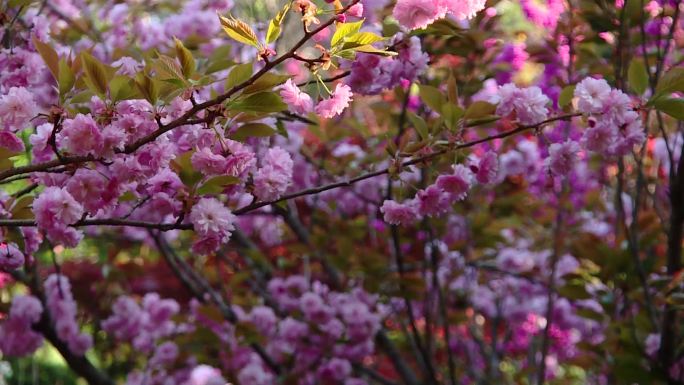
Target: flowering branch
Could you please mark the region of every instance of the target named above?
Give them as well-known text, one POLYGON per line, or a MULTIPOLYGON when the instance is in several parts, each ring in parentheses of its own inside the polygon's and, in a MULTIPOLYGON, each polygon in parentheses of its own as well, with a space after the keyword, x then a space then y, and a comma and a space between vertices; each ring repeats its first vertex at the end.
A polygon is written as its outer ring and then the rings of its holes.
MULTIPOLYGON (((283 62, 296 56, 296 51, 299 49, 315 35, 330 26, 336 21, 336 17, 332 17, 326 21, 322 23, 314 30, 305 32, 303 37, 293 45, 289 51, 274 60, 270 61, 248 79, 234 86, 225 93, 205 102, 196 104, 182 116, 166 124, 158 123, 159 129, 115 152, 125 154, 130 154, 146 144, 152 142, 165 133, 182 126, 210 122, 217 116, 210 113, 206 117, 195 120, 191 119, 198 113, 209 108, 222 103, 243 89, 253 84, 264 75, 283 62)), ((90 154, 86 156, 71 156, 36 164, 13 168, 0 172, 0 181, 12 176, 33 172, 45 171, 54 167, 99 160, 90 154)), ((353 0, 345 7, 337 11, 337 14, 342 14, 361 0, 353 0)))
MULTIPOLYGON (((574 117, 581 116, 581 113, 570 113, 550 118, 539 123, 531 125, 521 125, 514 129, 494 135, 449 147, 402 163, 402 168, 422 163, 453 152, 462 149, 471 147, 497 139, 502 139, 532 129, 537 129, 547 124, 559 121, 569 120, 574 117)), ((344 181, 336 182, 326 185, 308 189, 285 195, 277 199, 266 201, 256 202, 247 206, 235 210, 234 214, 239 215, 263 207, 285 201, 304 196, 317 194, 326 191, 338 188, 347 187, 364 180, 372 178, 390 173, 390 168, 384 168, 377 171, 367 173, 344 181)))
POLYGON ((313 84, 316 84, 320 82, 327 83, 342 79, 350 75, 351 71, 347 70, 349 71, 345 71, 338 75, 329 78, 318 80, 313 80, 302 82, 297 84, 298 87, 302 87, 313 84))
MULTIPOLYGON (((234 324, 238 322, 238 317, 232 309, 230 304, 225 301, 222 296, 213 289, 205 279, 198 274, 180 258, 176 256, 172 249, 160 235, 151 234, 157 246, 159 251, 177 276, 200 302, 206 302, 206 296, 218 307, 225 319, 234 324), (186 271, 181 275, 181 269, 186 271)), ((262 346, 255 342, 251 342, 250 346, 271 369, 277 374, 281 373, 281 368, 270 356, 262 346)))
MULTIPOLYGON (((497 139, 502 139, 532 129, 536 129, 553 122, 567 120, 582 115, 578 113, 571 113, 553 117, 533 125, 521 125, 514 129, 494 135, 449 147, 402 163, 402 168, 426 162, 458 150, 471 147, 497 139)), ((390 173, 390 168, 386 168, 364 174, 350 179, 292 193, 273 200, 256 202, 233 211, 234 215, 242 215, 266 206, 308 195, 314 195, 326 191, 339 188, 349 187, 361 181, 390 173)), ((77 227, 94 226, 98 225, 107 226, 127 226, 154 229, 163 231, 178 230, 188 230, 192 228, 192 223, 160 223, 114 218, 102 218, 100 219, 83 219, 70 226, 77 227)), ((0 219, 0 226, 15 227, 27 227, 36 226, 36 221, 28 219, 0 219)))
MULTIPOLYGON (((103 372, 96 368, 85 355, 78 355, 71 351, 68 344, 59 337, 53 325, 53 321, 48 311, 43 311, 39 320, 32 325, 32 328, 43 335, 57 350, 62 356, 70 368, 77 374, 82 377, 91 385, 114 385, 114 381, 103 372)), ((37 269, 37 263, 32 266, 32 275, 30 277, 19 271, 12 271, 11 274, 14 279, 28 286, 33 294, 37 297, 44 308, 47 308, 45 295, 38 280, 37 269)))

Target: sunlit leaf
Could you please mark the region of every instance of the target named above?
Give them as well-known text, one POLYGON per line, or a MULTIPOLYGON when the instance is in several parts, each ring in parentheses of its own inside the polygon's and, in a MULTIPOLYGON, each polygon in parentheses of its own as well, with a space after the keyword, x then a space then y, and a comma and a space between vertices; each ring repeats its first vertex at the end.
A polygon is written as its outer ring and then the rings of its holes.
POLYGON ((346 37, 350 35, 354 34, 358 32, 362 26, 364 19, 357 22, 343 23, 336 23, 336 30, 331 39, 331 47, 335 46, 339 43, 346 37))
POLYGON ((281 32, 281 28, 284 18, 289 10, 291 6, 291 2, 288 2, 270 22, 269 25, 266 36, 266 43, 268 44, 276 41, 279 36, 281 32))
POLYGON ((244 22, 231 16, 228 18, 219 15, 220 21, 223 28, 228 35, 230 37, 239 42, 258 47, 258 39, 251 27, 244 22))

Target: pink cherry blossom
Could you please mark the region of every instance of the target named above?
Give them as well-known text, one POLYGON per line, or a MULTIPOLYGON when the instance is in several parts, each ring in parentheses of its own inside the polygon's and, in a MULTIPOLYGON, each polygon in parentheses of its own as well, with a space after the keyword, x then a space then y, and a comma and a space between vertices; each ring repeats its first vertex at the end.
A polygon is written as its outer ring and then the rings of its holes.
POLYGON ((342 113, 349 105, 353 95, 349 86, 344 84, 338 84, 333 94, 330 98, 320 101, 316 107, 316 113, 325 118, 331 118, 342 113))
POLYGON ((288 79, 282 87, 281 86, 280 94, 283 100, 289 107, 291 112, 302 115, 306 115, 313 110, 313 102, 310 96, 299 89, 292 79, 288 79))
POLYGON ((443 18, 446 13, 446 6, 441 1, 429 0, 398 0, 393 10, 392 16, 403 26, 410 30, 424 28, 438 19, 443 18))
POLYGON ((18 248, 14 243, 4 243, 0 243, 0 270, 12 270, 17 269, 23 266, 25 260, 24 255, 18 248))
POLYGON ((384 215, 384 220, 388 223, 396 225, 408 225, 417 221, 419 217, 416 207, 410 203, 401 203, 391 200, 385 200, 380 210, 384 215))
POLYGON ((67 119, 62 123, 63 127, 58 136, 58 140, 62 148, 71 154, 76 155, 89 155, 98 156, 102 154, 104 147, 104 139, 100 130, 97 124, 90 115, 78 114, 74 119, 67 119))
POLYGON ((577 142, 568 140, 568 141, 561 143, 553 143, 549 148, 549 156, 545 162, 546 166, 552 174, 559 176, 567 176, 569 172, 573 169, 578 159, 578 153, 580 148, 577 142))
POLYGON ((0 129, 16 131, 24 128, 28 125, 30 120, 38 114, 38 107, 34 99, 34 95, 24 87, 11 87, 5 95, 0 96, 0 123, 2 126, 0 129))
POLYGON ((602 111, 603 106, 610 94, 611 89, 607 82, 603 79, 598 79, 587 77, 576 85, 574 92, 574 95, 577 99, 577 104, 579 111, 586 113, 597 113, 602 111))

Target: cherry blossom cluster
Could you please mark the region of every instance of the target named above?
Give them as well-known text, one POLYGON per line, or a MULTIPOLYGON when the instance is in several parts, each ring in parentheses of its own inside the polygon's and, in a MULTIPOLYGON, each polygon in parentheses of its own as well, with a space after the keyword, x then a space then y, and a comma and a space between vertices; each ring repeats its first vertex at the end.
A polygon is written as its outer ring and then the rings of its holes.
POLYGON ((365 95, 372 95, 377 94, 387 89, 391 89, 399 85, 406 87, 415 81, 416 77, 425 71, 429 58, 421 49, 420 40, 415 36, 407 38, 398 33, 394 38, 392 43, 397 51, 397 55, 392 57, 384 57, 368 54, 358 54, 351 66, 351 73, 346 82, 354 92, 365 95))
POLYGON ((106 319, 102 321, 102 328, 116 338, 122 341, 130 342, 136 350, 148 353, 152 352, 158 341, 173 334, 178 326, 172 319, 180 310, 179 304, 174 299, 163 299, 156 293, 148 293, 143 298, 140 305, 133 298, 126 296, 119 296, 112 305, 112 314, 106 319))
POLYGON ((450 0, 398 0, 393 10, 393 16, 401 25, 410 30, 424 28, 431 24, 437 20, 443 18, 447 15, 452 15, 457 19, 469 19, 474 17, 478 12, 484 8, 485 2, 481 0, 454 1, 450 0))
POLYGON ((43 343, 43 335, 39 332, 33 330, 32 325, 38 322, 41 318, 43 311, 43 307, 40 301, 36 297, 29 295, 15 295, 12 300, 12 304, 8 315, 0 324, 0 351, 4 354, 10 356, 26 356, 36 351, 43 343))
MULTIPOLYGON (((582 309, 600 314, 604 311, 595 298, 571 301, 564 299, 556 299, 551 312, 552 321, 547 320, 548 294, 545 280, 535 281, 529 277, 547 277, 552 269, 550 250, 535 251, 530 248, 531 242, 511 239, 513 230, 507 229, 501 233, 513 245, 504 245, 493 251, 493 264, 507 275, 492 273, 486 281, 481 281, 476 268, 465 263, 464 255, 456 251, 448 251, 445 244, 438 244, 445 256, 437 270, 439 281, 453 298, 469 298, 476 311, 490 319, 502 318, 511 328, 512 336, 501 339, 495 349, 520 360, 522 367, 535 364, 528 361, 530 351, 544 332, 547 322, 552 322, 549 332, 551 345, 547 375, 552 379, 557 371, 557 363, 577 355, 580 343, 600 344, 604 339, 605 325, 599 321, 585 318, 577 314, 582 309)), ((455 353, 474 360, 478 366, 484 367, 486 359, 467 329, 456 328, 457 335, 449 343, 455 353)), ((567 275, 575 272, 579 266, 577 259, 567 253, 559 259, 555 268, 556 284, 561 285, 567 275)), ((587 289, 598 295, 604 288, 597 286, 587 289)), ((432 277, 426 277, 426 284, 431 285, 432 277)))
POLYGON ((344 84, 338 84, 329 98, 321 100, 314 108, 313 102, 310 96, 302 91, 289 79, 281 89, 280 94, 286 104, 287 103, 291 111, 300 114, 306 114, 314 111, 320 116, 326 118, 331 118, 340 114, 348 107, 352 99, 353 94, 349 86, 344 84))
MULTIPOLYGON (((360 289, 354 289, 346 293, 333 291, 319 281, 310 283, 305 277, 296 275, 285 278, 274 278, 268 284, 268 291, 278 307, 254 306, 248 311, 236 306, 232 306, 241 323, 251 325, 265 341, 264 348, 269 357, 277 363, 291 368, 292 372, 298 374, 298 384, 305 385, 330 382, 351 385, 364 385, 365 381, 354 376, 352 364, 361 362, 375 351, 373 337, 380 327, 383 310, 375 297, 360 289)), ((276 378, 267 365, 259 355, 243 344, 235 327, 225 322, 217 323, 207 319, 199 312, 197 316, 199 322, 213 331, 226 343, 230 344, 233 355, 230 366, 235 369, 238 382, 247 385, 268 385, 276 378)))
POLYGON ((222 385, 226 383, 219 369, 203 364, 198 364, 196 358, 191 356, 183 361, 181 359, 182 353, 177 343, 173 341, 173 337, 190 333, 196 329, 194 325, 186 322, 180 323, 173 320, 180 313, 180 305, 173 299, 161 298, 158 293, 152 292, 144 295, 140 303, 130 296, 119 296, 112 305, 112 314, 102 322, 103 329, 121 342, 130 343, 137 353, 149 357, 144 369, 131 371, 126 378, 126 385, 156 384, 199 385, 222 385))
POLYGON ((617 89, 612 89, 604 79, 586 78, 576 85, 574 94, 577 99, 577 108, 581 112, 589 115, 588 127, 582 138, 581 143, 587 150, 613 156, 619 156, 627 154, 632 150, 634 146, 643 143, 645 139, 642 121, 638 112, 632 109, 632 102, 629 96, 617 89))
POLYGON ((91 348, 93 344, 93 340, 91 335, 87 333, 79 331, 79 326, 76 319, 77 311, 77 304, 73 297, 70 282, 66 276, 59 274, 52 274, 44 281, 44 288, 46 300, 46 308, 49 313, 57 335, 62 341, 66 342, 71 352, 77 355, 84 355, 87 350, 91 348))
POLYGON ((19 249, 15 243, 2 243, 0 246, 0 269, 8 271, 13 270, 20 268, 24 265, 25 259, 23 252, 19 249))
POLYGON ((469 158, 468 165, 458 164, 453 166, 451 173, 442 174, 437 177, 434 183, 425 188, 418 191, 413 199, 399 203, 393 200, 386 200, 380 209, 386 222, 394 225, 414 223, 424 217, 430 217, 443 215, 449 211, 454 203, 465 199, 472 186, 476 183, 484 185, 496 182, 499 174, 499 160, 495 152, 488 152, 479 157, 475 154, 469 158))
MULTIPOLYGON (((320 282, 309 283, 303 276, 290 276, 286 279, 274 278, 268 284, 269 292, 278 307, 254 306, 248 311, 233 304, 232 309, 238 317, 238 325, 250 325, 265 343, 265 351, 277 364, 290 365, 301 378, 298 383, 303 384, 331 381, 354 385, 366 384, 363 380, 353 377, 351 363, 358 363, 374 352, 373 336, 379 329, 383 310, 374 297, 358 288, 346 293, 332 291, 320 282)), ((220 371, 205 365, 198 365, 191 359, 186 360, 182 370, 173 370, 174 365, 180 357, 178 346, 173 341, 174 336, 190 335, 200 328, 206 328, 216 334, 232 353, 225 365, 244 385, 267 385, 276 378, 261 357, 249 347, 240 331, 246 328, 207 316, 207 307, 194 300, 190 302, 190 313, 183 323, 172 321, 179 314, 180 306, 173 299, 161 299, 157 293, 147 293, 140 304, 130 296, 121 296, 113 303, 111 316, 102 322, 102 328, 120 341, 130 343, 135 350, 151 357, 145 369, 128 374, 127 385, 140 384, 146 377, 154 384, 169 383, 193 385, 202 378, 206 381, 223 381, 220 371)))
MULTIPOLYGON (((631 99, 620 90, 612 89, 604 79, 586 78, 575 87, 574 95, 578 111, 589 114, 588 125, 583 134, 580 142, 570 139, 549 143, 545 160, 540 158, 538 145, 528 141, 519 141, 519 151, 510 151, 497 156, 495 152, 489 152, 480 159, 474 153, 469 159, 469 165, 454 164, 452 173, 439 175, 433 184, 418 191, 413 199, 401 203, 386 199, 381 208, 385 221, 391 224, 411 224, 423 218, 441 215, 449 211, 454 203, 465 198, 468 191, 476 181, 484 185, 502 181, 506 176, 524 173, 526 166, 535 168, 541 163, 550 175, 564 177, 576 169, 583 154, 582 149, 612 156, 624 155, 645 141, 643 126, 638 113, 632 109, 631 99)), ((551 100, 537 87, 520 88, 511 83, 501 86, 488 99, 495 104, 497 115, 513 120, 524 126, 535 126, 548 119, 551 100)), ((527 177, 534 175, 528 167, 527 177)))

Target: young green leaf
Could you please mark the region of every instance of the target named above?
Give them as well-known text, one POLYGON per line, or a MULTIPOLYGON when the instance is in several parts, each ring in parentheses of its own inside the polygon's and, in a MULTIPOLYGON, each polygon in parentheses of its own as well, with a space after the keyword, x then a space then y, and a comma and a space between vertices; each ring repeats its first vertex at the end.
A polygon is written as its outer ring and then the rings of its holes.
POLYGON ((442 116, 444 120, 444 123, 449 130, 454 131, 458 126, 458 121, 462 118, 464 114, 464 110, 458 106, 452 103, 445 103, 442 107, 442 116))
POLYGON ((345 37, 344 40, 343 49, 348 49, 356 47, 368 45, 385 40, 384 38, 373 33, 369 32, 359 32, 352 35, 345 37))
POLYGON ((230 59, 231 55, 231 49, 232 49, 230 45, 225 45, 215 49, 208 59, 206 64, 206 68, 203 72, 208 75, 213 73, 227 69, 236 64, 233 60, 230 59))
POLYGON ((205 194, 218 194, 222 192, 226 187, 230 185, 234 185, 240 183, 240 179, 234 176, 228 175, 221 175, 210 178, 197 189, 197 193, 202 195, 205 194))
POLYGON ((244 22, 231 16, 228 18, 219 15, 220 20, 222 27, 228 36, 239 42, 257 47, 259 46, 258 39, 251 27, 244 22))
POLYGON ((152 105, 156 104, 158 97, 158 88, 155 82, 148 76, 143 73, 139 73, 136 77, 135 82, 138 89, 147 101, 149 101, 152 105))
POLYGON ((662 98, 654 101, 654 107, 658 110, 663 112, 675 118, 676 119, 684 121, 684 98, 662 98))
POLYGON ((245 63, 236 66, 232 69, 227 78, 226 83, 226 89, 229 89, 243 82, 249 78, 252 74, 252 63, 245 63))
POLYGON ((291 2, 288 2, 280 12, 270 21, 266 36, 266 43, 268 44, 276 41, 279 36, 281 32, 281 26, 284 19, 291 6, 291 2))
POLYGON ((108 88, 109 76, 108 71, 104 64, 88 53, 84 51, 81 55, 82 62, 85 74, 85 80, 88 87, 101 96, 105 95, 108 88))
POLYGON ((371 45, 364 45, 353 48, 354 51, 372 54, 383 56, 396 56, 397 54, 396 52, 379 49, 371 45))
POLYGON ((364 21, 363 19, 357 22, 345 23, 336 23, 336 30, 331 40, 331 47, 335 46, 339 43, 346 37, 350 35, 354 34, 358 32, 362 26, 364 21))
POLYGON ((192 165, 191 158, 194 152, 195 151, 188 151, 184 153, 179 155, 175 159, 171 160, 170 165, 171 169, 175 171, 179 176, 181 180, 185 185, 189 187, 193 187, 198 182, 202 179, 202 175, 199 171, 195 170, 192 165))
POLYGON ((59 81, 59 58, 57 52, 49 45, 39 40, 34 36, 32 40, 34 46, 42 58, 55 80, 59 81))
POLYGON ((421 98, 426 105, 432 110, 437 112, 441 112, 443 106, 446 102, 446 98, 438 88, 432 86, 426 85, 419 85, 419 93, 421 98))
POLYGON ((268 90, 285 82, 290 77, 286 75, 279 75, 271 73, 266 73, 260 77, 252 84, 244 88, 243 93, 244 95, 262 91, 268 90))
POLYGON ((59 60, 58 69, 58 83, 59 93, 61 97, 62 97, 72 89, 75 83, 75 76, 73 72, 65 59, 63 58, 59 60))
POLYGON ((563 88, 559 96, 558 105, 562 108, 570 104, 574 95, 575 85, 570 85, 563 88))
POLYGON ((273 135, 276 133, 276 130, 272 128, 272 127, 262 123, 249 123, 241 126, 233 133, 230 136, 231 139, 238 141, 243 141, 250 137, 265 137, 273 135))
POLYGON ((427 125, 424 119, 414 113, 409 111, 407 115, 413 126, 416 130, 422 140, 428 139, 429 134, 427 125))
POLYGON ((196 67, 195 59, 189 49, 186 48, 180 39, 174 38, 175 43, 176 55, 181 65, 182 73, 186 79, 190 78, 194 74, 196 67))
POLYGON ((176 60, 168 56, 160 54, 157 60, 154 61, 153 67, 160 80, 173 79, 184 79, 182 68, 176 60))
POLYGON ((474 101, 466 110, 464 116, 467 119, 478 119, 489 116, 494 114, 496 110, 496 106, 490 103, 482 101, 474 101))
POLYGON ((661 97, 666 96, 674 92, 684 92, 684 68, 680 67, 674 67, 663 75, 658 82, 655 93, 648 103, 651 104, 661 97))
POLYGON ((127 100, 132 99, 139 95, 137 88, 133 79, 126 76, 120 75, 116 75, 111 81, 109 85, 109 89, 110 97, 114 102, 123 100, 127 100))
POLYGON ((645 92, 648 86, 648 75, 647 70, 643 62, 635 59, 631 61, 628 71, 628 80, 631 88, 636 94, 641 95, 645 92))
POLYGON ((259 93, 252 94, 241 100, 240 100, 232 105, 230 109, 246 112, 279 112, 287 109, 287 105, 284 103, 279 95, 273 92, 261 92, 259 93))

